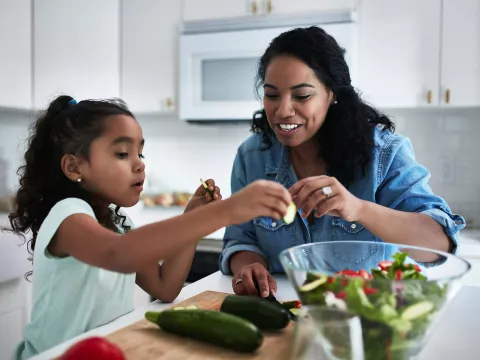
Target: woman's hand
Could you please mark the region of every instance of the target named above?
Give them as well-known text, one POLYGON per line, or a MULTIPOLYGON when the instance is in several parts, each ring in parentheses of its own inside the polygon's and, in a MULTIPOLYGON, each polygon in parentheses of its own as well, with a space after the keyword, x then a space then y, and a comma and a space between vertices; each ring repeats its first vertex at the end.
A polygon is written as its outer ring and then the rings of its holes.
POLYGON ((192 198, 189 202, 186 207, 185 212, 189 211, 195 208, 209 203, 215 200, 221 200, 222 196, 219 187, 215 186, 215 182, 213 179, 209 179, 205 182, 208 185, 209 189, 213 194, 213 196, 205 189, 203 185, 200 185, 196 190, 192 198))
POLYGON ((298 209, 302 208, 302 217, 307 218, 315 209, 315 216, 320 217, 326 214, 340 217, 348 221, 358 221, 364 204, 364 201, 354 196, 334 177, 322 176, 316 176, 314 177, 304 178, 292 186, 289 191, 298 209))
POLYGON ((243 266, 235 275, 232 280, 232 287, 236 295, 246 295, 268 297, 270 293, 275 294, 277 290, 277 284, 275 280, 263 265, 259 263, 254 263, 252 264, 243 266), (255 278, 259 286, 260 294, 258 293, 253 280, 255 278))

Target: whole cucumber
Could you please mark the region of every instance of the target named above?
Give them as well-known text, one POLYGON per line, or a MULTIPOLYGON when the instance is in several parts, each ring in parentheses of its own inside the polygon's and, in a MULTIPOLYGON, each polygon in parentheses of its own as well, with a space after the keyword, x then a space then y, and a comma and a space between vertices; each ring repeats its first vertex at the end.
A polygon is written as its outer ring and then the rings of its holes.
POLYGON ((240 352, 253 352, 259 348, 263 342, 263 336, 259 329, 252 323, 234 315, 211 310, 197 309, 199 310, 167 310, 160 312, 147 312, 145 315, 146 319, 158 325, 165 331, 179 335, 193 338, 197 340, 202 341, 221 346, 240 352))
POLYGON ((228 295, 222 303, 220 310, 223 312, 238 316, 250 321, 262 330, 279 330, 284 328, 289 324, 290 318, 287 310, 279 305, 274 304, 267 300, 259 297, 228 295))

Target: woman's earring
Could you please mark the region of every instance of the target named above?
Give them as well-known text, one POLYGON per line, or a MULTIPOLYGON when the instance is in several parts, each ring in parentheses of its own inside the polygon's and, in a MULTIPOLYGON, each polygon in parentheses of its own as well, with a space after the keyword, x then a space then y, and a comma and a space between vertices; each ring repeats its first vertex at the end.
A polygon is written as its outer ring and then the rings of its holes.
POLYGON ((333 103, 335 105, 338 103, 337 100, 334 100, 333 103))
POLYGON ((80 179, 79 177, 76 181, 79 183, 82 181, 81 177, 80 179))

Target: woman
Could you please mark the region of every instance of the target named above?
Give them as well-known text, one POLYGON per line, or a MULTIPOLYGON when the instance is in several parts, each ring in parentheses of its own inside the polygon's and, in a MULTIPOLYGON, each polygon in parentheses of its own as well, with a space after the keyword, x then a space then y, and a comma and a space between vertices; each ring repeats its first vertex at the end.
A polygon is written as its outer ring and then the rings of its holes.
MULTIPOLYGON (((456 233, 466 225, 462 217, 453 214, 443 199, 433 194, 427 182, 430 176, 429 171, 415 161, 412 145, 408 139, 394 134, 394 124, 385 116, 363 102, 352 86, 348 67, 344 58, 343 50, 334 39, 318 27, 287 31, 274 39, 260 60, 256 84, 264 89, 263 110, 254 115, 252 127, 253 135, 239 147, 233 166, 231 184, 233 194, 254 180, 261 179, 274 180, 288 188, 299 211, 293 224, 288 225, 265 216, 249 222, 227 228, 224 237, 224 247, 220 260, 221 272, 234 275, 232 285, 236 294, 257 294, 253 279, 258 281, 261 297, 276 292, 276 281, 270 274, 284 271, 277 257, 281 251, 293 246, 311 242, 345 240, 363 240, 422 246, 454 253, 457 245, 456 233)), ((353 254, 349 248, 334 245, 331 259, 333 266, 339 269, 368 267, 390 254, 378 253, 372 245, 366 245, 353 254)), ((428 263, 436 259, 421 257, 416 260, 428 263)))

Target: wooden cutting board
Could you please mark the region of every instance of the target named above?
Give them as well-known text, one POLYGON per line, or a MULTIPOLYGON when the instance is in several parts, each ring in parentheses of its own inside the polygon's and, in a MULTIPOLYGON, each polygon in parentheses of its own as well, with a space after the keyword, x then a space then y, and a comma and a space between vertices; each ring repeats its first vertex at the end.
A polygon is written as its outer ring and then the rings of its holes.
MULTIPOLYGON (((290 322, 288 327, 278 332, 264 332, 264 342, 261 347, 256 353, 250 354, 238 353, 225 348, 197 341, 193 339, 182 337, 164 332, 157 326, 144 319, 107 336, 108 340, 118 345, 124 352, 128 360, 151 360, 155 359, 162 360, 170 359, 187 360, 197 360, 201 359, 220 360, 252 359, 273 360, 289 360, 292 342, 294 323, 290 322)), ((194 305, 204 309, 219 310, 222 300, 229 294, 210 291, 206 291, 173 306, 184 306, 194 305)))

